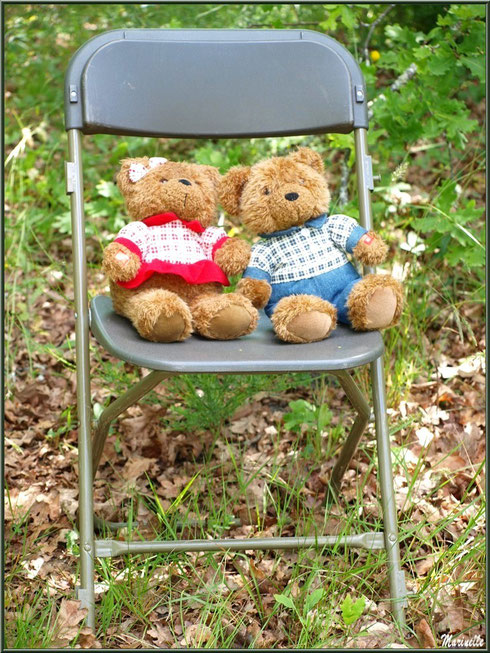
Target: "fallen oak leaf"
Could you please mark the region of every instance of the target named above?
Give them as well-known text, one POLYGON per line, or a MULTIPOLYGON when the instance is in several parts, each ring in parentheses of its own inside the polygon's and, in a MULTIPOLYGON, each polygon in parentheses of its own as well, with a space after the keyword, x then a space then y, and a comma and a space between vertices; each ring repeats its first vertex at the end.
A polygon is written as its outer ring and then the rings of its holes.
POLYGON ((77 600, 62 599, 53 631, 53 639, 50 643, 50 647, 55 648, 65 648, 81 631, 80 624, 87 615, 88 610, 85 608, 81 608, 81 601, 77 600))
POLYGON ((147 631, 147 635, 151 637, 156 645, 161 648, 169 648, 174 641, 174 639, 170 630, 167 626, 163 626, 162 624, 157 621, 153 621, 152 628, 147 631))
POLYGON ((140 457, 141 456, 136 456, 131 459, 127 461, 122 471, 122 477, 129 481, 133 481, 140 477, 143 474, 148 471, 155 459, 140 457))
POLYGON ((102 644, 97 640, 91 628, 86 627, 81 630, 78 638, 76 647, 79 647, 83 649, 95 648, 99 649, 102 648, 102 644))
POLYGON ((425 618, 422 618, 415 628, 418 638, 422 648, 427 648, 432 649, 436 648, 436 643, 430 627, 425 618))

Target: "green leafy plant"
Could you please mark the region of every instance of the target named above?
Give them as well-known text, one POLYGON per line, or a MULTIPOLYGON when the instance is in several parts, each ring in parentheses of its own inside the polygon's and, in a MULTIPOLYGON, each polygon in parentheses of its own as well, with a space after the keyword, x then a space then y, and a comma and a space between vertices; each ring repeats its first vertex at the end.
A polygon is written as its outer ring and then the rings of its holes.
POLYGON ((170 391, 179 400, 170 408, 169 419, 176 427, 191 431, 197 429, 210 429, 218 432, 227 420, 231 418, 237 409, 260 391, 270 390, 272 384, 275 392, 281 392, 291 386, 309 382, 310 378, 308 374, 293 374, 276 376, 264 375, 219 375, 197 374, 195 375, 184 375, 173 378, 169 384, 170 391))
POLYGON ((316 406, 305 400, 299 399, 289 403, 290 412, 285 413, 283 418, 286 429, 299 434, 305 434, 307 439, 306 443, 301 450, 301 455, 306 458, 316 458, 322 455, 330 455, 331 449, 335 444, 343 432, 343 428, 339 425, 330 427, 326 444, 326 451, 322 452, 322 436, 331 423, 333 415, 327 404, 323 403, 316 406))
POLYGON ((325 597, 325 592, 323 588, 317 588, 305 596, 301 608, 299 600, 295 601, 288 593, 274 594, 274 597, 277 603, 291 610, 295 613, 303 627, 310 627, 312 621, 315 617, 310 614, 325 597))
POLYGON ((340 606, 341 608, 342 619, 347 626, 351 625, 360 618, 364 610, 365 604, 365 597, 363 596, 359 597, 355 602, 350 595, 351 594, 347 594, 340 606))
POLYGON ((302 399, 289 402, 290 413, 284 413, 284 424, 286 428, 294 432, 300 432, 304 428, 309 429, 314 428, 321 432, 330 424, 333 415, 326 403, 319 406, 315 406, 305 400, 302 399))

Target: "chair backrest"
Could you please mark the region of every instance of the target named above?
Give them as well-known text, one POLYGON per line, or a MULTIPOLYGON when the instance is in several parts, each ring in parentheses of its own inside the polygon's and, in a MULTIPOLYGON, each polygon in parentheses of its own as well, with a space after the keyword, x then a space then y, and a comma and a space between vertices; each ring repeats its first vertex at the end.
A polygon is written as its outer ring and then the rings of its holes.
POLYGON ((106 32, 85 43, 73 56, 65 79, 65 124, 67 130, 76 129, 86 134, 103 133, 174 137, 251 137, 335 132, 347 133, 357 128, 367 129, 366 93, 362 74, 352 55, 335 40, 317 32, 305 30, 205 30, 130 29, 106 32))

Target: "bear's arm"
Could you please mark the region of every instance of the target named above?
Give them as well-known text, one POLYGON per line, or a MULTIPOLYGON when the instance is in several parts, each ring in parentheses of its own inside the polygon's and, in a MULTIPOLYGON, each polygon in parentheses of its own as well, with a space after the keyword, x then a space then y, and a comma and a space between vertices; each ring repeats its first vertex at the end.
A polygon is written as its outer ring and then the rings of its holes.
POLYGON ((135 277, 139 270, 148 245, 148 237, 149 231, 147 226, 141 222, 135 222, 127 225, 121 229, 114 242, 104 249, 102 266, 103 270, 112 281, 119 281, 126 282, 131 280, 135 277))
POLYGON ((219 248, 214 252, 213 257, 214 262, 224 271, 227 276, 231 276, 240 274, 246 269, 250 259, 251 247, 246 241, 234 237, 232 238, 227 238, 219 248))
POLYGON ((365 265, 370 266, 377 265, 383 262, 386 258, 388 248, 380 236, 373 231, 368 231, 364 236, 360 238, 356 246, 353 248, 352 252, 355 258, 365 265))
POLYGON ((252 253, 249 265, 243 274, 243 278, 239 282, 237 286, 237 292, 247 297, 257 309, 264 308, 268 302, 272 291, 270 283, 273 265, 270 254, 267 249, 268 248, 258 244, 252 247, 252 253))
POLYGON ((140 257, 129 249, 123 244, 119 242, 113 242, 106 247, 103 254, 102 268, 104 272, 112 281, 117 282, 119 281, 124 282, 131 281, 137 274, 141 266, 141 261, 140 257))
POLYGON ((387 247, 381 238, 373 231, 368 231, 357 223, 354 219, 344 215, 338 214, 329 217, 325 225, 328 234, 337 247, 348 253, 351 253, 357 260, 366 265, 375 265, 384 261, 387 253, 387 247))

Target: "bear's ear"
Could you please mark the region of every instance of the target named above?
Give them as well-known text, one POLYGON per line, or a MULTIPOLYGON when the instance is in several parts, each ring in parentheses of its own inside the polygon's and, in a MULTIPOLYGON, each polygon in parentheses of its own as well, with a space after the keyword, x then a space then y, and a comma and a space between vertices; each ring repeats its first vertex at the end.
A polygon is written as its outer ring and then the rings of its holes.
POLYGON ((237 166, 232 168, 222 177, 219 192, 219 196, 221 204, 228 214, 232 216, 238 216, 240 212, 240 199, 245 185, 249 179, 251 168, 244 166, 237 166))
POLYGON ((122 194, 125 196, 134 188, 135 181, 144 176, 149 169, 149 161, 148 157, 142 157, 138 158, 127 158, 122 160, 120 170, 116 178, 117 184, 122 194))
POLYGON ((207 178, 211 180, 216 191, 218 191, 221 179, 221 175, 219 171, 216 167, 205 165, 199 165, 201 170, 207 177, 207 178))
POLYGON ((321 174, 324 172, 324 164, 322 159, 320 155, 316 152, 307 147, 301 147, 294 152, 290 154, 286 157, 293 160, 293 161, 307 165, 313 168, 317 172, 321 174))

